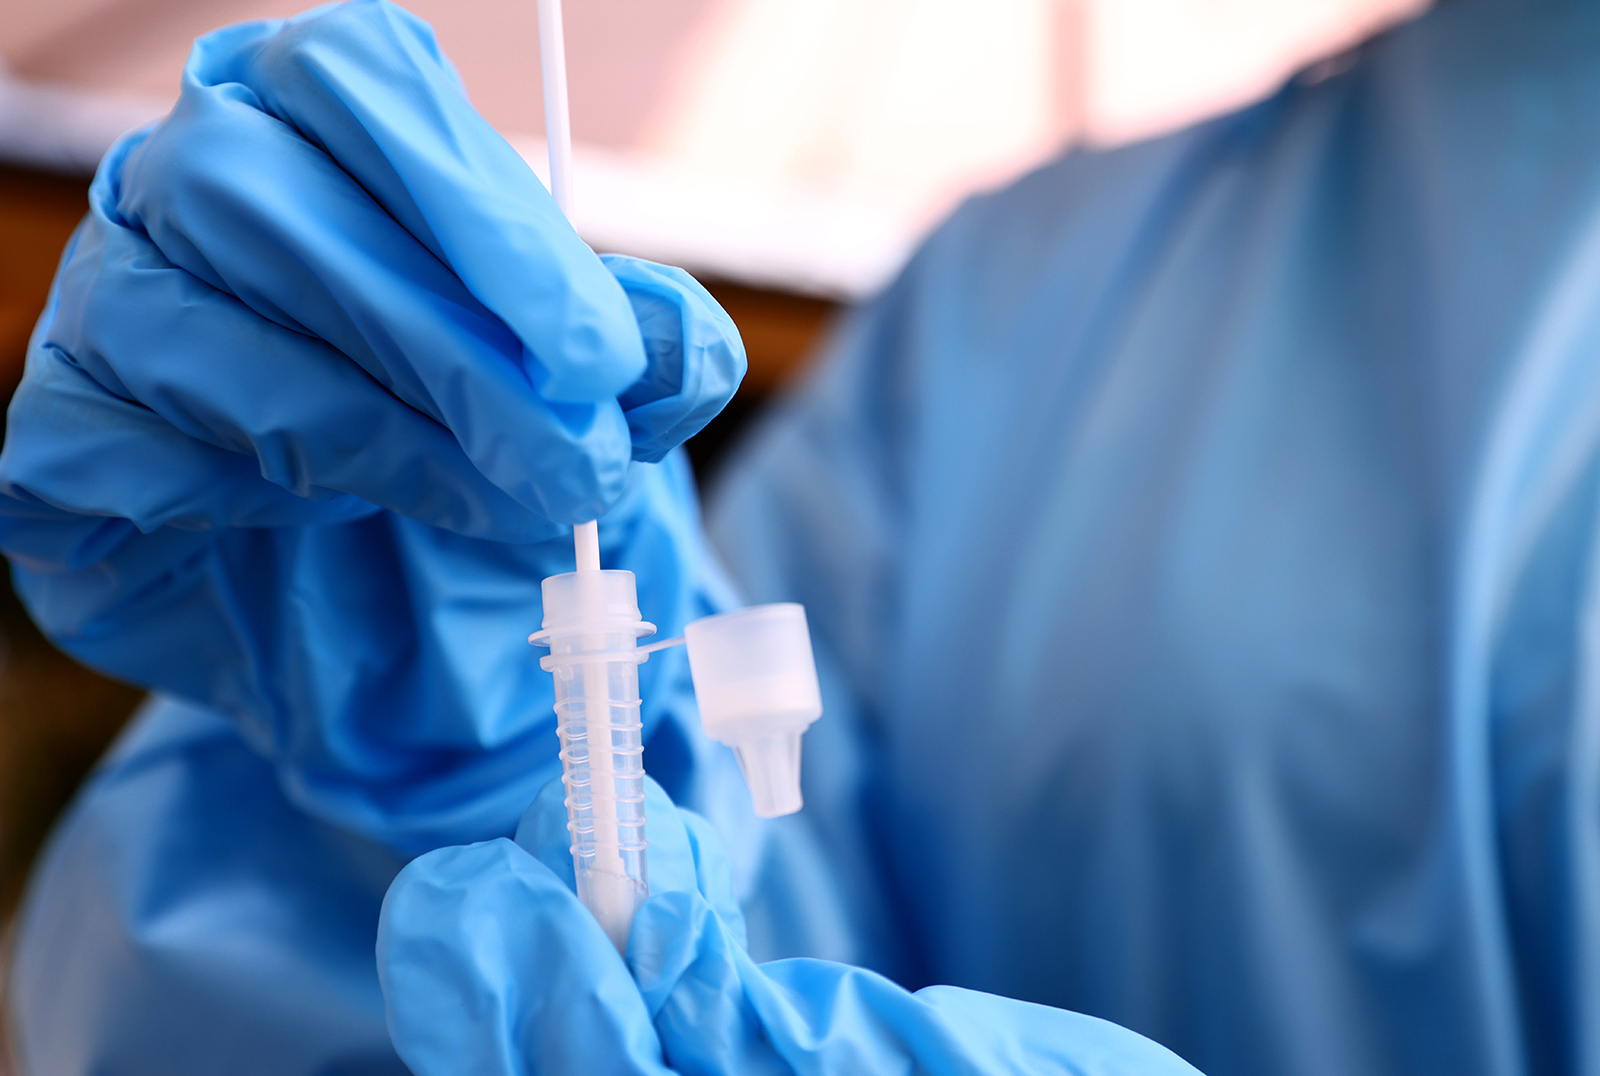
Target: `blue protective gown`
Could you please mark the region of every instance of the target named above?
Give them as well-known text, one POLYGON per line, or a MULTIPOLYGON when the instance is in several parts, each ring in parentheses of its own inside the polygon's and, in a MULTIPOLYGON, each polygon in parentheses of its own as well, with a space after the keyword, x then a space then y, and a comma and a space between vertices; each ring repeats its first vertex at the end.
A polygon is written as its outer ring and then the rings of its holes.
MULTIPOLYGON (((649 765, 679 800, 708 809, 731 848, 757 956, 805 952, 873 966, 912 986, 945 982, 1096 1014, 1153 1037, 1212 1075, 1600 1073, 1600 726, 1596 556, 1600 442, 1600 4, 1459 0, 1366 45, 1342 74, 1293 82, 1263 104, 1160 140, 1108 152, 1078 152, 955 214, 886 294, 846 321, 821 367, 761 426, 713 494, 712 536, 750 599, 805 602, 824 674, 827 715, 807 736, 806 813, 761 829, 738 821, 724 767, 693 733, 677 669, 661 667, 649 765)), ((555 761, 549 725, 484 740, 485 768, 511 743, 506 795, 459 818, 406 789, 357 811, 305 778, 292 752, 194 704, 163 700, 150 707, 82 794, 43 858, 23 915, 12 989, 19 1039, 34 1072, 169 1071, 358 1072, 393 1071, 369 949, 380 898, 406 850, 506 833, 555 761)), ((672 472, 643 467, 638 495, 674 526, 619 524, 611 557, 656 584, 666 626, 722 601, 672 472)), ((379 515, 363 524, 466 624, 516 619, 505 581, 538 567, 531 552, 488 580, 455 539, 379 515)), ((350 647, 380 627, 355 595, 311 609, 350 647)), ((488 658, 440 632, 423 667, 461 670, 488 658)), ((416 699, 397 691, 361 720, 410 719, 416 699)), ((252 641, 292 680, 272 637, 252 641)), ((356 555, 313 535, 318 558, 356 555)))
POLYGON ((827 722, 812 733, 808 818, 830 844, 876 866, 853 919, 900 927, 899 950, 870 957, 909 983, 949 982, 1096 1014, 1151 1036, 1211 1074, 1571 1073, 1600 1071, 1600 725, 1596 558, 1600 428, 1600 4, 1455 2, 1366 46, 1348 71, 1179 135, 1109 153, 1074 155, 958 212, 886 295, 844 329, 832 360, 766 425, 720 489, 712 530, 753 598, 801 600, 838 671, 827 722), (854 741, 855 771, 843 778, 832 737, 854 741))

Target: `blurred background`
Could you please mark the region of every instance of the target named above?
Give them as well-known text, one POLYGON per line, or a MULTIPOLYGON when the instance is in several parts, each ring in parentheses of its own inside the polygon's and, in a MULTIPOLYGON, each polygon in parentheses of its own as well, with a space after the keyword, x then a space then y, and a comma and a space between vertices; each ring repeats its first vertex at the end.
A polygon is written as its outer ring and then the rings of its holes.
MULTIPOLYGON (((689 445, 698 471, 709 473, 730 436, 799 370, 839 306, 867 296, 893 276, 919 238, 965 195, 998 184, 1076 144, 1110 145, 1155 135, 1262 97, 1298 69, 1324 60, 1427 5, 1423 0, 916 0, 566 0, 574 146, 575 224, 591 245, 685 266, 703 279, 738 322, 751 358, 750 375, 728 412, 689 445)), ((305 5, 289 0, 0 0, 0 404, 9 399, 62 245, 83 212, 88 180, 101 154, 121 132, 164 115, 174 99, 191 39, 227 22, 292 14, 305 5)), ((139 692, 79 667, 40 638, 6 584, 0 580, 0 924, 8 918, 51 821, 138 702, 139 692)), ((408 6, 432 23, 480 111, 543 173, 542 111, 534 0, 414 0, 408 6)), ((9 1073, 0 1031, 0 1076, 9 1073)))

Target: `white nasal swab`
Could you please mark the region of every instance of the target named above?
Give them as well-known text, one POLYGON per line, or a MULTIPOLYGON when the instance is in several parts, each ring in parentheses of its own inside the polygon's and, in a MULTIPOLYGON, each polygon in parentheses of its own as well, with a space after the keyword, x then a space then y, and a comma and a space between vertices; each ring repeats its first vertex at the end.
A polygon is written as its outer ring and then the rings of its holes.
MULTIPOLYGON (((594 915, 619 952, 624 952, 634 912, 648 895, 638 663, 645 660, 635 641, 656 630, 638 615, 633 573, 601 570, 596 520, 574 526, 575 573, 549 577, 543 582, 544 629, 530 639, 552 649, 540 664, 553 675, 572 855, 579 898, 594 915)), ((539 35, 552 194, 560 211, 571 217, 571 141, 560 0, 538 0, 539 35)))
POLYGON ((559 209, 571 219, 570 189, 571 137, 561 0, 538 0, 539 41, 547 140, 551 177, 551 192, 559 209))
MULTIPOLYGON (((549 163, 551 194, 562 213, 571 219, 571 133, 561 0, 538 0, 539 41, 549 163)), ((599 570, 597 522, 591 522, 575 525, 574 538, 577 571, 599 570)))
POLYGON ((576 571, 599 571, 600 565, 597 520, 574 525, 574 542, 576 571))

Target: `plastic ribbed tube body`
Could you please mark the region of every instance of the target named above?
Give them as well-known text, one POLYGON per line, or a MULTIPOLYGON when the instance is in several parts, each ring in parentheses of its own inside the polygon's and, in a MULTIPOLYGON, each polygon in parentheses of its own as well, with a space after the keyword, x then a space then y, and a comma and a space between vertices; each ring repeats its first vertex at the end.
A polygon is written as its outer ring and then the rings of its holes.
POLYGON ((648 895, 641 726, 638 666, 647 656, 636 648, 638 638, 655 630, 640 617, 635 603, 633 574, 625 571, 586 571, 551 577, 544 581, 545 628, 531 639, 549 646, 552 652, 540 662, 553 676, 571 845, 579 899, 589 908, 619 951, 624 951, 633 915, 648 895))

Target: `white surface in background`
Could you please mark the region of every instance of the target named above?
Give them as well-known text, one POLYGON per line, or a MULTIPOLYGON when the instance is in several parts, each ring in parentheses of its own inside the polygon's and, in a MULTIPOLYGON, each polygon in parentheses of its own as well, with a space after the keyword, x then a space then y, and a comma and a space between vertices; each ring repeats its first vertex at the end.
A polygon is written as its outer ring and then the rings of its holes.
MULTIPOLYGON (((696 274, 830 298, 855 299, 867 296, 891 279, 910 252, 919 234, 915 227, 891 214, 828 192, 695 170, 669 160, 574 144, 572 225, 596 250, 621 252, 682 267, 696 274)), ((543 139, 513 135, 512 143, 544 181, 548 183, 547 151, 543 139)))
POLYGON ((673 91, 664 96, 645 144, 652 152, 688 168, 760 185, 808 184, 897 216, 925 219, 942 213, 963 193, 1055 152, 1074 131, 1076 111, 1060 71, 1067 5, 1055 0, 864 0, 736 0, 710 25, 673 91))
MULTIPOLYGON (((757 285, 844 297, 865 295, 893 274, 922 232, 962 197, 1056 152, 1075 136, 1103 144, 1147 136, 1241 105, 1272 90, 1288 73, 1426 5, 1422 0, 990 0, 981 5, 945 0, 573 0, 568 37, 580 197, 574 223, 590 243, 757 285)), ((300 0, 59 0, 0 23, 0 49, 34 80, 0 80, 0 160, 68 171, 86 171, 118 134, 165 112, 172 97, 148 96, 153 86, 176 86, 188 39, 206 26, 293 10, 300 0)), ((539 131, 537 43, 527 0, 409 0, 433 21, 480 108, 505 131, 539 131)), ((543 150, 510 135, 543 170, 543 150)))
MULTIPOLYGON (((691 272, 831 298, 853 299, 868 295, 891 277, 913 245, 917 234, 891 214, 834 195, 785 184, 703 172, 648 155, 580 145, 573 148, 577 196, 572 219, 583 238, 598 250, 623 252, 688 268, 691 272)), ((90 172, 113 141, 131 129, 160 118, 170 109, 170 101, 139 94, 106 94, 69 86, 32 84, 10 78, 0 68, 0 161, 15 165, 78 174, 90 172)), ((548 187, 547 149, 541 137, 511 135, 510 140, 548 187)))
POLYGON ((74 173, 91 172, 103 154, 120 135, 136 127, 160 118, 170 109, 171 101, 132 93, 110 93, 84 90, 74 86, 31 83, 13 79, 0 67, 0 162, 41 169, 74 173))
POLYGON ((1092 143, 1107 144, 1126 142, 1170 130, 1243 105, 1270 93, 1299 68, 1356 44, 1377 31, 1427 9, 1429 0, 1174 0, 1092 0, 1087 4, 1085 134, 1092 143))

